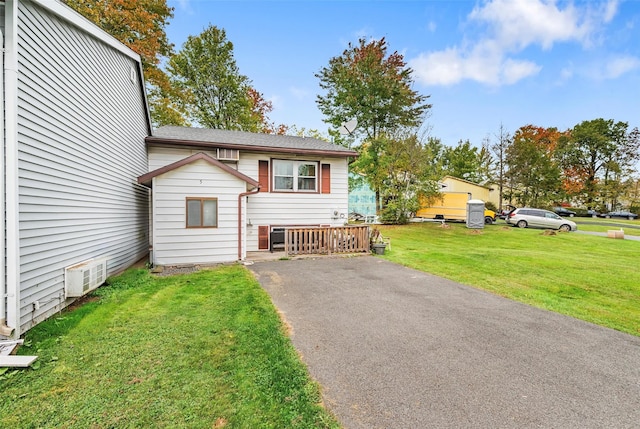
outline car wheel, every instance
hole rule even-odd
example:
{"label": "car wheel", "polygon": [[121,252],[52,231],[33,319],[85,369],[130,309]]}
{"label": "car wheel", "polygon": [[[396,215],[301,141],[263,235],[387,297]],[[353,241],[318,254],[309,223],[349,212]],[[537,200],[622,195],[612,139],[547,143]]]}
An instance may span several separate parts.
{"label": "car wheel", "polygon": [[485,224],[493,224],[494,222],[493,218],[492,218],[489,216],[485,216],[484,221]]}
{"label": "car wheel", "polygon": [[517,222],[517,226],[520,228],[526,228],[527,226],[527,222],[523,220],[521,220]]}
{"label": "car wheel", "polygon": [[575,215],[574,214],[570,214],[569,217],[574,217]]}
{"label": "car wheel", "polygon": [[560,226],[559,230],[563,232],[569,232],[571,229],[570,225],[564,224]]}
{"label": "car wheel", "polygon": [[605,218],[609,219],[612,217],[610,215],[606,215]]}
{"label": "car wheel", "polygon": [[634,220],[634,217],[632,216],[628,216],[628,220]]}

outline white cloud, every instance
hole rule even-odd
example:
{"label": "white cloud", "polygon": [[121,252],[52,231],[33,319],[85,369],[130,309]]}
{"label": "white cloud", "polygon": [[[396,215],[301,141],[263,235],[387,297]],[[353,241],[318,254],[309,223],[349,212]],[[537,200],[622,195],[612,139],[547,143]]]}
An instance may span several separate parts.
{"label": "white cloud", "polygon": [[274,110],[278,109],[283,108],[285,104],[281,96],[275,95],[273,95],[267,99],[271,103]]}
{"label": "white cloud", "polygon": [[555,42],[576,40],[574,41],[585,42],[592,30],[591,20],[588,18],[571,4],[561,11],[554,1],[536,0],[493,0],[480,8],[476,7],[469,16],[470,19],[486,23],[493,34],[493,38],[506,49],[522,49],[533,44],[539,44],[544,49],[550,49]]}
{"label": "white cloud", "polygon": [[603,78],[608,79],[614,79],[619,77],[622,75],[634,70],[640,69],[640,59],[636,57],[628,56],[621,56],[612,59],[607,62],[604,69]]}
{"label": "white cloud", "polygon": [[577,7],[570,3],[562,8],[555,0],[489,0],[480,6],[476,6],[468,16],[469,23],[476,23],[482,26],[485,33],[479,36],[469,33],[465,35],[465,39],[474,41],[467,44],[463,43],[443,50],[423,53],[408,62],[413,69],[417,80],[427,85],[452,85],[464,80],[471,80],[492,86],[509,85],[539,73],[542,67],[531,60],[512,58],[531,46],[538,46],[544,50],[551,50],[556,43],[578,42],[585,47],[590,45],[594,36],[604,23],[610,22],[618,11],[617,0],[609,0],[594,9],[591,3]]}
{"label": "white cloud", "polygon": [[559,79],[554,83],[557,85],[562,85],[566,82],[570,80],[574,75],[574,71],[573,64],[569,64],[560,71]]}
{"label": "white cloud", "polygon": [[606,24],[607,23],[611,22],[617,13],[618,9],[618,1],[616,0],[609,0],[604,7],[604,13],[603,20]]}
{"label": "white cloud", "polygon": [[501,77],[503,82],[507,84],[513,84],[526,77],[538,74],[542,67],[530,61],[519,61],[508,59],[502,64]]}
{"label": "white cloud", "polygon": [[465,59],[460,56],[460,52],[454,48],[443,51],[421,54],[416,58],[409,62],[410,67],[414,70],[414,74],[417,80],[432,85],[451,85],[456,83],[465,78],[464,68],[465,64]]}
{"label": "white cloud", "polygon": [[289,90],[292,95],[296,98],[301,100],[304,99],[308,98],[311,93],[309,90],[304,89],[296,87],[290,87]]}
{"label": "white cloud", "polygon": [[485,46],[479,46],[470,53],[466,53],[456,48],[452,48],[442,51],[421,55],[409,63],[417,80],[432,85],[441,85],[446,86],[455,84],[465,79],[471,80],[491,86],[497,86],[501,84],[512,84],[524,78],[538,73],[541,67],[532,62],[504,58],[498,53],[493,53]]}
{"label": "white cloud", "polygon": [[179,6],[182,10],[190,11],[191,10],[190,5],[190,0],[176,0]]}

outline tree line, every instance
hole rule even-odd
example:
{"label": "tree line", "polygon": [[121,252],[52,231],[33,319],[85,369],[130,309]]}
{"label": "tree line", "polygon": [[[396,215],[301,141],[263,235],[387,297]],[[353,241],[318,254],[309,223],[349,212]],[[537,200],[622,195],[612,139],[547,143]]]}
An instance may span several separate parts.
{"label": "tree line", "polygon": [[[413,71],[397,51],[390,52],[386,39],[368,40],[362,38],[328,61],[328,65],[316,73],[322,93],[317,96],[316,104],[330,127],[326,137],[313,129],[306,133],[358,150],[359,156],[351,165],[350,187],[367,183],[376,194],[377,210],[387,222],[404,223],[418,210],[421,201],[436,199],[439,181],[446,174],[481,184],[491,184],[498,189],[500,200],[514,205],[547,206],[570,203],[598,210],[637,205],[639,183],[635,175],[639,157],[640,132],[626,123],[602,118],[584,121],[567,130],[526,125],[510,133],[501,125],[497,133],[487,137],[477,146],[466,140],[450,146],[430,135],[427,121],[431,107],[428,96],[413,90]],[[165,29],[174,13],[164,0],[63,0],[70,6],[141,55],[153,126],[178,125],[279,134],[294,134],[300,132],[295,125],[275,124],[268,117],[273,107],[253,85],[252,81],[240,72],[233,55],[233,45],[223,29],[210,25],[198,35],[190,36],[177,52],[167,38]],[[338,131],[343,123],[357,119],[357,127],[350,134],[342,135]]]}

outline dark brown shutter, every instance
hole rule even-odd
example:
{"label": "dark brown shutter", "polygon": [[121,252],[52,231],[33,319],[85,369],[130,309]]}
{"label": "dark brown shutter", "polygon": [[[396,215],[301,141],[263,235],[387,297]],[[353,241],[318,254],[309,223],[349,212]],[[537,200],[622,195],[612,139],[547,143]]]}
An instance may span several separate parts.
{"label": "dark brown shutter", "polygon": [[260,192],[269,192],[269,162],[264,160],[259,160],[259,178]]}
{"label": "dark brown shutter", "polygon": [[260,250],[269,249],[269,226],[258,226],[258,249]]}
{"label": "dark brown shutter", "polygon": [[322,164],[321,172],[322,176],[321,189],[321,193],[326,194],[331,193],[331,187],[330,168],[330,164]]}

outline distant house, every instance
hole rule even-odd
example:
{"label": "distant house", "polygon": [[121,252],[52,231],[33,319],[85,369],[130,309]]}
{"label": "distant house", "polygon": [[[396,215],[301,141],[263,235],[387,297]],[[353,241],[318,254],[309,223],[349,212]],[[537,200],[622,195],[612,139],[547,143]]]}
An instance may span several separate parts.
{"label": "distant house", "polygon": [[499,196],[497,191],[493,187],[479,184],[463,179],[452,176],[444,176],[440,182],[442,192],[462,192],[470,194],[472,199],[477,199],[485,202],[492,202],[497,208],[499,205]]}
{"label": "distant house", "polygon": [[272,246],[275,232],[287,227],[312,226],[336,226],[345,224],[348,214],[348,159],[357,155],[354,151],[314,138],[262,134],[234,131],[179,127],[161,127],[146,139],[149,162],[149,172],[139,177],[138,182],[152,188],[151,259],[154,265],[204,264],[245,260],[247,251],[268,251]]}
{"label": "distant house", "polygon": [[5,213],[2,234],[0,286],[0,337],[18,336],[104,281],[105,276],[125,269],[148,253],[148,189],[138,184],[136,178],[147,171],[147,159],[144,138],[150,134],[150,123],[146,104],[140,57],[62,3],[50,0],[21,0],[0,2],[0,25],[4,47],[0,91],[2,142],[0,179],[5,192],[0,192],[0,203]]}
{"label": "distant house", "polygon": [[349,192],[349,213],[355,212],[364,216],[372,216],[376,214],[376,200],[375,193],[365,181],[359,186],[356,187]]}

